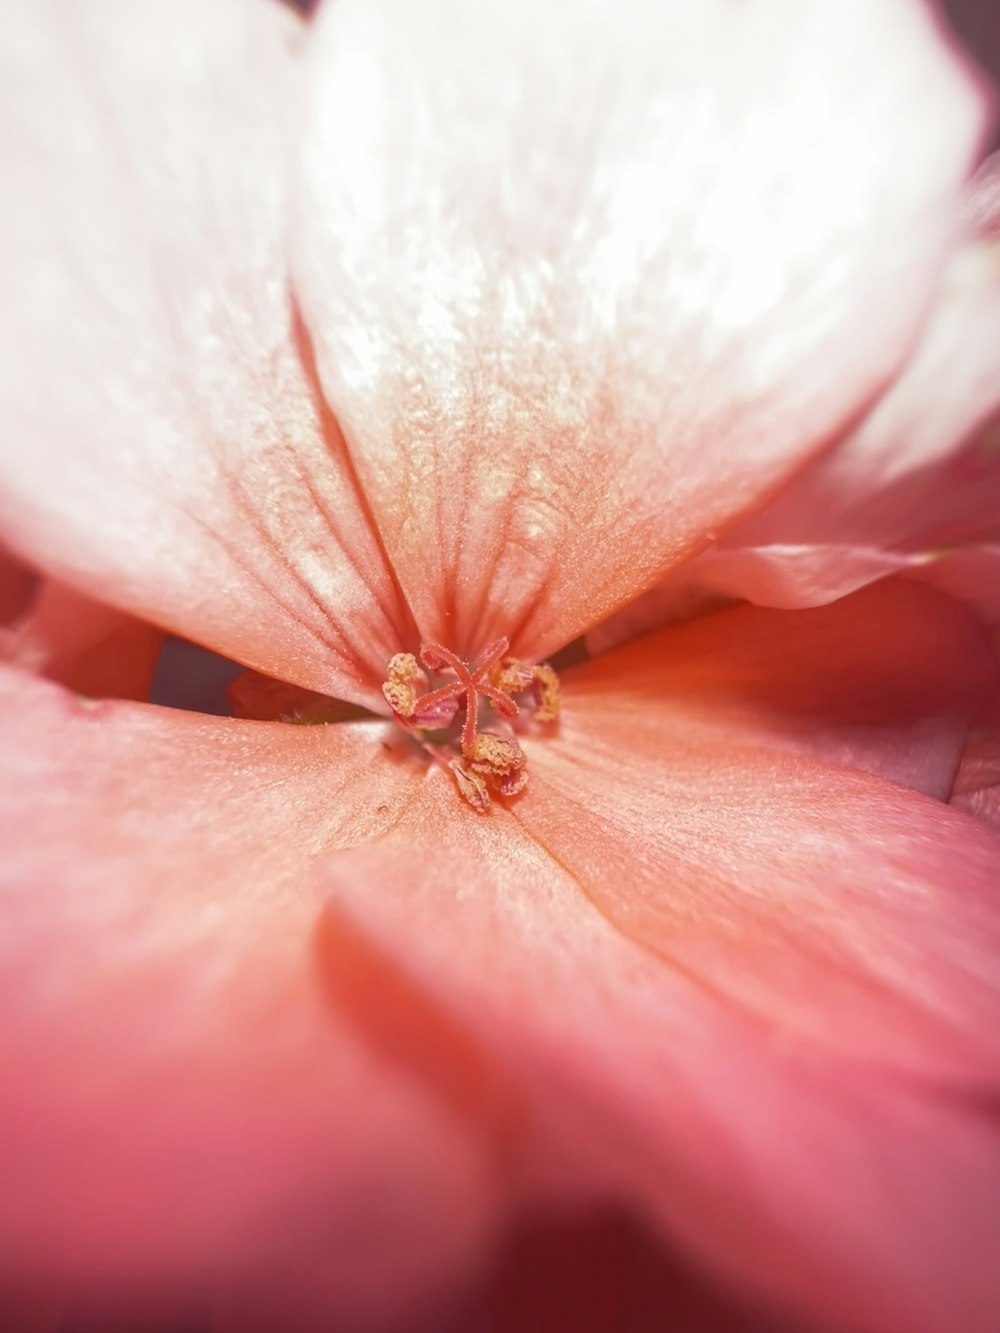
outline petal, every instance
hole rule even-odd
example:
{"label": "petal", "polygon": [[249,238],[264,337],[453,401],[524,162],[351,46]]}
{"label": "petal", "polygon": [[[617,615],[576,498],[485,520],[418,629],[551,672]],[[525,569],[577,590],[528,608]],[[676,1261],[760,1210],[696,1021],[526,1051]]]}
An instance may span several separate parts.
{"label": "petal", "polygon": [[876,586],[831,605],[797,613],[738,606],[642,639],[567,676],[586,727],[606,714],[631,738],[622,744],[621,763],[651,735],[651,753],[663,730],[676,726],[678,736],[704,736],[735,748],[766,746],[857,767],[943,800],[950,792],[967,725],[997,683],[997,665],[973,615],[947,597],[919,585],[901,581]]}
{"label": "petal", "polygon": [[304,728],[224,720],[126,704],[80,705],[60,689],[3,669],[0,940],[0,1059],[5,1093],[0,1102],[0,1266],[47,1290],[59,1282],[114,1296],[163,1288],[174,1295],[291,1288],[329,1303],[328,1317],[354,1328],[420,1300],[480,1243],[484,1208],[493,1195],[480,1145],[453,1111],[411,1079],[381,1065],[330,1007],[314,930],[319,897],[308,870],[318,853],[387,830],[420,788],[422,771],[382,745],[383,723]]}
{"label": "petal", "polygon": [[[455,822],[441,775],[430,780],[442,803],[436,816],[425,807],[382,844],[339,854],[330,861],[331,929],[370,963],[353,976],[357,1021],[365,1023],[366,999],[392,974],[402,995],[421,995],[480,1044],[481,1056],[531,1099],[537,1190],[624,1196],[650,1211],[673,1242],[721,1277],[815,1327],[917,1333],[992,1330],[1000,1289],[996,1266],[1000,1141],[993,1116],[1000,1074],[1000,991],[995,960],[1000,942],[1000,840],[947,807],[878,778],[787,751],[778,726],[731,726],[732,707],[693,706],[663,637],[658,663],[649,646],[607,656],[568,675],[559,739],[530,744],[532,784],[514,809]],[[789,724],[809,687],[788,701]]]}
{"label": "petal", "polygon": [[991,154],[978,168],[970,185],[967,213],[971,228],[984,239],[1000,240],[1000,150]]}
{"label": "petal", "polygon": [[840,4],[726,3],[513,3],[465,8],[443,1],[345,0],[322,11],[315,34],[296,226],[296,280],[329,398],[343,425],[386,546],[423,632],[471,654],[502,633],[522,656],[538,658],[610,613],[764,495],[859,410],[896,367],[927,301],[955,215],[952,195],[968,164],[979,121],[978,98],[919,7],[887,0]]}
{"label": "petal", "polygon": [[968,243],[952,260],[922,339],[897,381],[851,436],[798,477],[769,507],[726,538],[729,545],[764,545],[776,542],[859,545],[913,550],[962,541],[995,524],[1000,502],[1000,469],[997,446],[1000,427],[1000,243]]}
{"label": "petal", "polygon": [[[991,694],[976,717],[967,734],[950,799],[951,805],[979,819],[1000,832],[1000,687]],[[1000,629],[996,629],[993,636],[994,647],[1000,657]]]}
{"label": "petal", "polygon": [[987,544],[942,551],[911,553],[845,545],[812,545],[714,549],[687,563],[629,605],[600,624],[585,637],[588,651],[597,654],[658,628],[702,615],[738,599],[758,605],[788,609],[823,606],[880,580],[896,575],[929,585],[968,605],[985,626],[1000,624],[1000,546]]}
{"label": "petal", "polygon": [[4,546],[0,543],[0,626],[5,626],[19,618],[30,606],[37,587],[38,580],[36,572],[12,555]]}
{"label": "petal", "polygon": [[[945,823],[936,837],[934,811],[915,806],[912,841],[906,830],[907,798],[899,785],[946,800],[959,761],[966,725],[997,684],[996,663],[967,615],[926,589],[903,585],[873,588],[834,606],[796,614],[740,608],[639,641],[567,674],[559,739],[530,749],[531,793],[517,808],[518,819],[559,862],[582,880],[604,911],[622,930],[698,975],[702,982],[761,1017],[852,1057],[894,1062],[914,1073],[928,1056],[968,1072],[985,1050],[1000,1054],[1000,1037],[987,1023],[996,971],[989,949],[1000,945],[1000,911],[989,878],[990,860],[972,826]],[[604,873],[626,840],[636,861],[630,876]],[[918,869],[938,886],[921,897],[906,879]],[[893,783],[865,785],[856,769]]]}
{"label": "petal", "polygon": [[117,698],[141,700],[148,698],[164,636],[155,627],[73,590],[53,579],[45,579],[36,585],[30,603],[12,624],[0,630],[0,661],[43,676],[90,698]]}
{"label": "petal", "polygon": [[900,377],[855,431],[798,476],[758,514],[728,532],[718,548],[701,555],[653,594],[645,610],[667,613],[694,581],[702,588],[772,606],[798,607],[822,604],[896,570],[925,563],[934,549],[972,541],[995,530],[1000,500],[1000,243],[995,239],[968,243],[953,259],[934,310],[918,346]]}
{"label": "petal", "polygon": [[6,106],[5,184],[9,203],[0,222],[5,298],[0,324],[0,392],[9,444],[0,454],[0,515],[6,540],[39,568],[100,598],[246,662],[309,687],[380,703],[381,669],[409,622],[364,510],[340,435],[314,381],[309,345],[289,293],[283,255],[285,119],[305,27],[277,4],[116,4],[26,0],[6,8],[0,87]]}
{"label": "petal", "polygon": [[1000,543],[948,551],[921,562],[910,569],[907,576],[919,579],[970,605],[984,625],[993,626],[1000,625]]}
{"label": "petal", "polygon": [[658,1249],[648,1231],[634,1220],[607,1212],[591,1216],[573,1214],[529,1218],[516,1228],[484,1293],[460,1321],[444,1333],[469,1333],[475,1329],[488,1329],[490,1333],[651,1333],[782,1333],[782,1327],[761,1313],[743,1309],[715,1286],[703,1281],[692,1263]]}
{"label": "petal", "polygon": [[600,653],[636,637],[671,624],[698,616],[738,599],[762,606],[788,609],[823,606],[880,579],[924,563],[920,558],[864,547],[798,545],[779,545],[732,549],[718,545],[678,568],[655,586],[594,628],[585,638],[589,652]]}

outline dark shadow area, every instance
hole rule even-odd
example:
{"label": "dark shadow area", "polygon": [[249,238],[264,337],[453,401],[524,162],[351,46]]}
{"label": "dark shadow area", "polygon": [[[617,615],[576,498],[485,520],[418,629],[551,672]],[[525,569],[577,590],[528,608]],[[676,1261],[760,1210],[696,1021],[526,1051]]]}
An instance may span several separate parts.
{"label": "dark shadow area", "polygon": [[[941,9],[958,40],[994,84],[1000,89],[1000,3],[996,0],[942,0]],[[1000,121],[994,129],[991,142],[987,146],[987,152],[1000,148]]]}
{"label": "dark shadow area", "polygon": [[217,716],[230,716],[232,711],[227,699],[226,687],[245,671],[243,666],[186,640],[169,635],[163,645],[150,692],[150,702],[163,706]]}
{"label": "dark shadow area", "polygon": [[440,1333],[809,1333],[805,1328],[777,1321],[774,1316],[727,1293],[681,1257],[663,1248],[643,1225],[622,1211],[607,1210],[588,1217],[542,1214],[521,1219],[511,1230],[493,1273],[462,1315]]}

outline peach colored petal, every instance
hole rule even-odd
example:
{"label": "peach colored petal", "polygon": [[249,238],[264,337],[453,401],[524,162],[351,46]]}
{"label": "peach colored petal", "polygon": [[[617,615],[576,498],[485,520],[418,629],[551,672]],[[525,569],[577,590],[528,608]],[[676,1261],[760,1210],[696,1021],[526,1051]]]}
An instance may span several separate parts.
{"label": "peach colored petal", "polygon": [[[548,742],[525,736],[532,782],[519,802],[484,819],[458,807],[441,774],[431,775],[423,802],[384,843],[331,859],[332,931],[355,956],[353,1014],[365,1026],[393,976],[398,1020],[379,1024],[400,1042],[418,1002],[480,1043],[478,1058],[452,1036],[466,1084],[479,1069],[488,1089],[505,1075],[534,1106],[524,1131],[539,1193],[577,1200],[623,1196],[651,1210],[670,1239],[755,1299],[820,1327],[948,1333],[955,1327],[989,1333],[1000,1290],[994,1261],[1000,1222],[991,1201],[1000,1185],[1000,1138],[989,1120],[1000,1077],[1000,902],[1000,840],[944,806],[860,769],[912,782],[934,776],[913,754],[939,745],[927,720],[949,721],[952,766],[964,716],[989,682],[988,654],[969,615],[926,587],[883,584],[833,606],[796,614],[742,608],[657,635],[566,673],[560,734]],[[409,1057],[430,1072],[431,1037],[422,1029]]]}
{"label": "peach colored petal", "polygon": [[319,897],[308,870],[318,853],[385,832],[421,788],[422,772],[382,743],[383,723],[304,728],[216,719],[128,704],[82,705],[54,686],[2,669],[0,895],[0,1065],[4,1090],[0,1105],[0,1267],[42,1287],[81,1285],[101,1293],[293,1289],[304,1301],[321,1291],[330,1317],[352,1327],[414,1306],[480,1243],[484,1206],[493,1199],[487,1160],[456,1113],[406,1075],[389,1071],[356,1038],[329,1004],[314,927]]}
{"label": "peach colored petal", "polygon": [[284,258],[286,135],[305,28],[287,9],[272,3],[75,4],[70,0],[18,0],[5,8],[0,94],[4,102],[6,203],[0,224],[5,299],[0,317],[0,391],[8,446],[0,454],[0,515],[6,539],[40,568],[91,594],[252,665],[315,689],[379,703],[380,670],[410,623],[361,503],[341,437],[314,380],[309,344],[290,293]]}
{"label": "peach colored petal", "polygon": [[10,625],[0,629],[0,661],[53,680],[82,695],[92,698],[148,699],[164,635],[153,626],[80,593],[50,578],[38,582],[29,605]]}
{"label": "peach colored petal", "polygon": [[967,243],[953,258],[922,339],[897,381],[851,436],[803,473],[764,510],[725,538],[731,546],[767,545],[775,542],[854,545],[885,549],[918,550],[965,540],[996,523],[1000,497],[1000,242]]}
{"label": "peach colored petal", "polygon": [[708,613],[734,601],[746,600],[758,605],[787,609],[823,606],[879,580],[895,575],[934,587],[969,606],[984,625],[1000,624],[1000,545],[980,545],[941,551],[910,553],[849,546],[805,545],[730,549],[720,546],[689,562],[586,635],[586,646],[591,653],[600,653],[650,631]]}
{"label": "peach colored petal", "polygon": [[[921,746],[920,695],[932,716],[935,703],[931,672],[910,681],[903,660],[875,662],[877,682],[853,699],[850,656],[835,660],[813,691],[780,674],[763,686],[739,659],[715,686],[703,660],[704,684],[696,689],[680,647],[680,669],[656,665],[657,640],[600,659],[567,679],[565,718],[558,741],[531,747],[532,795],[516,808],[517,819],[567,869],[581,879],[603,912],[623,931],[757,1017],[850,1059],[865,1058],[922,1076],[951,1065],[967,1075],[987,1053],[1000,1054],[1000,1035],[989,1026],[996,970],[989,951],[1000,946],[1000,924],[989,875],[997,869],[972,824],[937,822],[934,808],[911,806],[903,788],[863,778],[859,770],[905,781],[924,776],[908,752]],[[633,860],[627,873],[605,874],[626,842]],[[616,662],[629,682],[606,705]],[[947,767],[956,768],[962,733],[955,727]],[[936,888],[917,891],[907,879],[919,870]],[[912,841],[905,821],[913,809]],[[882,731],[877,694],[886,712]]]}
{"label": "peach colored petal", "polygon": [[622,743],[622,763],[650,737],[651,754],[672,726],[684,737],[709,737],[722,746],[759,746],[807,754],[874,773],[939,799],[948,798],[969,721],[996,686],[998,670],[988,644],[970,612],[947,597],[917,584],[894,582],[875,586],[831,605],[794,613],[737,606],[638,640],[565,677],[583,721],[563,727],[589,729],[591,713],[605,714],[635,738]]}
{"label": "peach colored petal", "polygon": [[577,1199],[627,1198],[653,1215],[671,1242],[763,1306],[798,1316],[806,1326],[915,1333],[990,1333],[1000,1290],[995,1258],[999,1237],[1000,1139],[991,1118],[1000,1064],[998,977],[1000,840],[943,806],[883,781],[761,745],[738,749],[649,705],[642,730],[626,729],[621,714],[574,709],[575,685],[569,681],[566,731],[556,744],[532,746],[532,787],[513,811],[455,821],[445,778],[434,773],[427,790],[441,801],[384,842],[330,860],[331,932],[355,952],[354,1011],[359,1023],[392,974],[401,1016],[420,998],[479,1045],[481,1063],[506,1076],[530,1102],[537,1190]]}
{"label": "peach colored petal", "polygon": [[531,658],[564,644],[651,583],[769,491],[856,412],[896,368],[930,296],[980,122],[978,99],[919,5],[898,2],[728,4],[695,0],[666,5],[520,1],[465,9],[443,1],[343,0],[322,10],[315,32],[294,236],[296,284],[316,346],[321,377],[344,428],[378,524],[424,635],[473,653],[503,632]]}
{"label": "peach colored petal", "polygon": [[[724,546],[706,552],[683,570],[686,576],[705,590],[733,599],[745,599],[758,605],[788,609],[825,605],[892,574],[904,571],[919,558],[870,546],[803,543],[796,546],[789,544],[732,549]],[[662,585],[646,594],[649,599],[662,594]]]}
{"label": "peach colored petal", "polygon": [[921,558],[863,547],[799,545],[780,545],[732,549],[718,545],[679,567],[651,589],[595,627],[585,638],[588,651],[598,654],[648,632],[704,614],[735,601],[749,601],[760,606],[787,609],[823,606],[879,580],[923,563]]}

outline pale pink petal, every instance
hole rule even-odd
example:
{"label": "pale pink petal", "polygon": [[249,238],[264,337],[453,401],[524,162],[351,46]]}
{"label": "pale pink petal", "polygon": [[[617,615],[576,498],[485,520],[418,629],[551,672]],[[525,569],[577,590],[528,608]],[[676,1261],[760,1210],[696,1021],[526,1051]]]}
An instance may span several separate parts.
{"label": "pale pink petal", "polygon": [[759,605],[788,609],[824,605],[891,574],[905,570],[914,561],[904,555],[871,547],[842,545],[769,546],[731,549],[724,546],[705,553],[683,571],[704,588],[731,599],[742,598]]}
{"label": "pale pink petal", "polygon": [[343,0],[322,10],[315,33],[295,229],[297,282],[328,396],[342,423],[389,553],[424,634],[474,653],[502,632],[528,657],[561,645],[635,595],[765,494],[858,411],[897,367],[930,296],[980,122],[979,99],[920,5],[891,0],[799,4],[689,0],[669,5],[537,0],[465,8],[440,0]]}
{"label": "pale pink petal", "polygon": [[851,436],[798,478],[762,512],[725,537],[727,546],[746,546],[785,543],[856,546],[914,551],[965,540],[996,524],[1000,504],[1000,243],[970,242],[955,256],[947,272],[933,312],[919,344],[898,380]]}
{"label": "pale pink petal", "polygon": [[[1000,1075],[1000,902],[1000,839],[944,805],[872,776],[786,751],[775,697],[771,726],[747,726],[726,698],[715,723],[672,666],[667,634],[658,668],[651,648],[609,655],[568,675],[561,734],[549,743],[529,741],[532,784],[513,809],[456,821],[445,777],[433,774],[425,797],[441,801],[436,816],[426,805],[381,845],[344,853],[330,861],[331,931],[356,958],[354,1015],[364,1025],[369,1002],[395,977],[397,1013],[419,1003],[479,1045],[479,1067],[508,1080],[533,1107],[524,1142],[534,1144],[535,1190],[574,1199],[626,1197],[655,1216],[667,1237],[724,1280],[815,1327],[850,1328],[853,1333],[992,1333],[998,1299],[1000,1136],[992,1119]],[[788,703],[789,726],[804,695]]]}
{"label": "pale pink petal", "polygon": [[587,650],[598,654],[652,630],[701,615],[733,601],[747,600],[757,605],[785,609],[822,606],[882,578],[923,563],[922,559],[874,549],[804,545],[742,548],[714,547],[678,568],[650,590],[594,628],[586,637]]}
{"label": "pale pink petal", "polygon": [[953,259],[924,335],[901,376],[855,431],[802,473],[759,513],[730,530],[718,544],[666,579],[628,620],[601,629],[601,644],[620,640],[635,626],[667,622],[684,605],[691,584],[710,594],[740,597],[765,606],[798,607],[823,604],[888,573],[923,566],[941,553],[939,549],[994,534],[1000,509],[1000,247],[995,237],[970,241]]}
{"label": "pale pink petal", "polygon": [[992,154],[979,166],[970,185],[967,214],[971,228],[982,237],[1000,241],[1000,150]]}
{"label": "pale pink petal", "polygon": [[267,1291],[321,1292],[330,1318],[352,1328],[423,1298],[479,1245],[485,1207],[493,1201],[487,1163],[460,1115],[402,1073],[391,1073],[360,1043],[331,1006],[314,928],[320,896],[308,873],[317,854],[387,831],[422,786],[422,770],[382,742],[387,723],[302,728],[210,718],[130,704],[80,704],[60,688],[2,669],[0,853],[0,1070],[0,1268],[47,1290],[60,1283],[101,1293]]}
{"label": "pale pink petal", "polygon": [[588,650],[597,654],[657,628],[700,616],[732,602],[746,600],[758,605],[787,609],[822,606],[893,574],[929,585],[970,606],[984,626],[1000,624],[1000,546],[986,544],[941,551],[907,553],[863,547],[828,545],[781,546],[729,549],[721,545],[688,562],[636,600],[601,623],[585,637]]}
{"label": "pale pink petal", "polygon": [[39,568],[98,597],[263,669],[319,690],[380,702],[381,669],[409,623],[364,511],[340,435],[314,380],[309,345],[289,291],[284,258],[284,166],[304,25],[275,3],[74,3],[70,0],[18,0],[5,8],[0,72],[5,198],[0,224],[4,300],[0,316],[0,389],[6,442],[0,454],[0,519],[6,540]]}
{"label": "pale pink petal", "polygon": [[89,698],[107,697],[142,700],[148,698],[163,639],[162,633],[151,625],[85,595],[52,579],[37,580],[29,606],[11,624],[0,629],[0,661],[55,681]]}

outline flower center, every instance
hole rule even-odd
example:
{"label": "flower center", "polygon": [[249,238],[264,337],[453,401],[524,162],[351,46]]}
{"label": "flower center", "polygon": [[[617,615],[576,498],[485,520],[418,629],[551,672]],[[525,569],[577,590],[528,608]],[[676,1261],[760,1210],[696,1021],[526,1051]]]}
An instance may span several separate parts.
{"label": "flower center", "polygon": [[[451,770],[461,797],[481,814],[490,808],[490,793],[510,797],[523,790],[527,782],[526,757],[510,724],[522,712],[513,695],[528,696],[536,721],[553,722],[560,712],[559,680],[550,665],[534,665],[506,655],[510,642],[502,636],[471,662],[466,662],[450,650],[434,642],[420,645],[420,661],[411,653],[399,653],[390,659],[382,689],[396,722],[417,739],[428,754]],[[479,731],[480,699],[485,699],[501,717],[503,731]],[[446,732],[443,744],[433,743],[427,733]],[[460,732],[453,732],[460,710],[465,710]],[[432,688],[431,676],[444,675],[444,682]]]}

